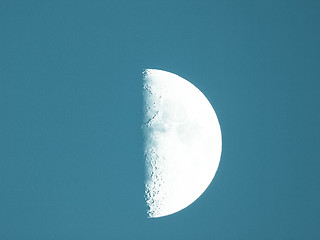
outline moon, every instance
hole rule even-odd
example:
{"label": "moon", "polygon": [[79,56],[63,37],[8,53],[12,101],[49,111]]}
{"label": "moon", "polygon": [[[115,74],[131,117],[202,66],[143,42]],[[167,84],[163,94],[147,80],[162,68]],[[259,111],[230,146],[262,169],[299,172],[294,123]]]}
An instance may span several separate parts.
{"label": "moon", "polygon": [[166,71],[153,69],[146,69],[143,74],[143,101],[144,119],[142,127],[144,138],[145,178],[145,199],[147,207],[147,215],[151,218],[163,217],[177,212],[185,208],[195,201],[207,188],[213,179],[219,165],[222,147],[222,140],[220,126],[215,112],[210,103],[201,91],[188,81],[177,75]]}

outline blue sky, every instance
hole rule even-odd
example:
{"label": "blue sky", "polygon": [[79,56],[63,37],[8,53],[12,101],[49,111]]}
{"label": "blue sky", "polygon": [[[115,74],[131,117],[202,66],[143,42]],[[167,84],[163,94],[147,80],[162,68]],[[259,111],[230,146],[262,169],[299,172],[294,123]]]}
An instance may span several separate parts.
{"label": "blue sky", "polygon": [[[320,239],[319,176],[320,165],[319,138],[319,76],[320,1],[275,0],[267,1],[237,1],[231,0],[207,1],[12,1],[3,0],[0,4],[0,191],[0,239],[92,239],[247,239]],[[144,68],[161,69],[175,73],[190,81],[202,91],[213,105],[220,122],[223,139],[223,149],[220,166],[213,181],[205,193],[193,204],[179,213],[161,219],[147,219],[145,214],[143,176],[142,135],[140,127],[142,119],[141,73]]]}

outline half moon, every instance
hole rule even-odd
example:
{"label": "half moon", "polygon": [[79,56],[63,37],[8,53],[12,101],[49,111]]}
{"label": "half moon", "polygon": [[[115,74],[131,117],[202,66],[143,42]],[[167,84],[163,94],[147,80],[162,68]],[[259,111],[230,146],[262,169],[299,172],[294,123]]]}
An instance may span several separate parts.
{"label": "half moon", "polygon": [[161,70],[148,69],[143,74],[144,123],[142,127],[144,135],[144,152],[146,172],[145,181],[145,198],[148,209],[147,213],[150,218],[166,216],[172,214],[185,208],[195,201],[207,188],[213,179],[219,164],[221,153],[222,145],[220,125],[214,110],[205,96],[196,87],[186,80],[172,73]]}

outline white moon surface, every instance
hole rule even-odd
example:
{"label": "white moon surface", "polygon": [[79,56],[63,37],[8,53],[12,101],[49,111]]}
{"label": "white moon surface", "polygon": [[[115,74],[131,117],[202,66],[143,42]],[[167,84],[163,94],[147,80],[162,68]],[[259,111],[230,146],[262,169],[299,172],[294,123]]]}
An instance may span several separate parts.
{"label": "white moon surface", "polygon": [[147,215],[152,218],[169,215],[179,211],[185,208],[195,201],[207,188],[213,179],[219,164],[222,147],[222,140],[220,126],[215,112],[211,105],[203,93],[192,84],[186,80],[172,73],[161,70],[149,69],[144,71],[143,93],[144,105],[144,122],[142,127],[144,135],[144,151],[146,171],[145,182],[145,198],[148,208]]}

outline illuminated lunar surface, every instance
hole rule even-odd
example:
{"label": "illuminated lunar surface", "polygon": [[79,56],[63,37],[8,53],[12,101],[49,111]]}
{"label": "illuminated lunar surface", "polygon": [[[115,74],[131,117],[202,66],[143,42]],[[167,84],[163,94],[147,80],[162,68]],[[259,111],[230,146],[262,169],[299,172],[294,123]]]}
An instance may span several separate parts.
{"label": "illuminated lunar surface", "polygon": [[172,73],[160,70],[150,69],[144,71],[143,86],[144,112],[143,134],[144,132],[144,153],[146,170],[145,183],[145,198],[148,209],[147,213],[149,217],[160,217],[172,214],[185,208],[195,201],[206,189],[211,182],[215,174],[219,164],[222,146],[220,126],[214,110],[209,102],[199,89],[186,80]]}

